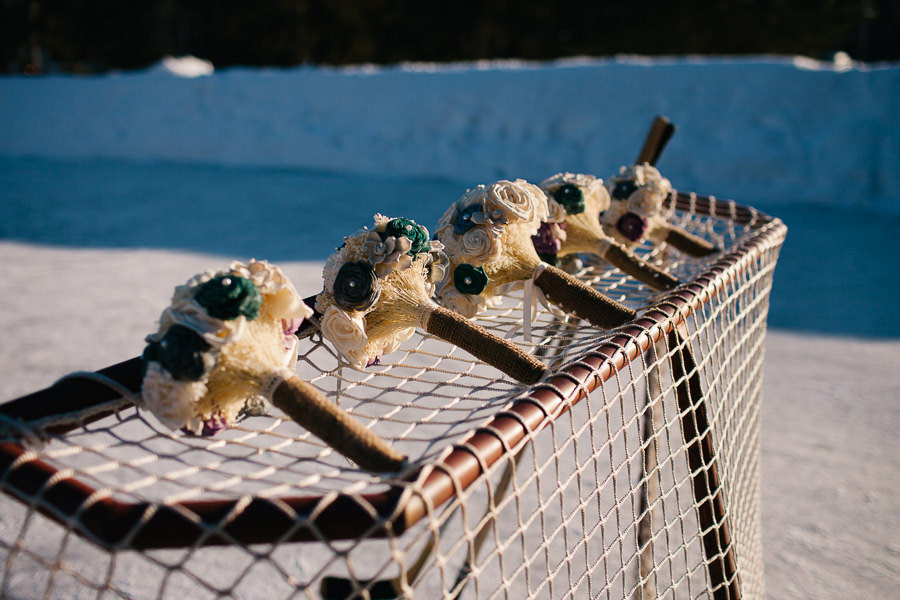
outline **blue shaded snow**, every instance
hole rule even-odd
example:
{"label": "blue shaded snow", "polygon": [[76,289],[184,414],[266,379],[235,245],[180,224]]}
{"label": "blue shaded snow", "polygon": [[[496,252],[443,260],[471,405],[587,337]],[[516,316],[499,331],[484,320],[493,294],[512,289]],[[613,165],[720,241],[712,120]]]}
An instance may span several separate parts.
{"label": "blue shaded snow", "polygon": [[469,188],[501,178],[542,179],[564,169],[607,177],[634,159],[653,116],[667,114],[679,128],[658,164],[677,189],[731,198],[782,218],[790,230],[775,277],[770,319],[772,327],[857,336],[900,337],[900,324],[888,315],[892,301],[900,295],[900,255],[893,246],[900,229],[900,65],[839,65],[789,57],[651,59],[627,57],[535,63],[500,61],[446,65],[413,64],[383,67],[264,69],[231,69],[196,78],[177,77],[161,69],[96,77],[0,77],[0,239],[59,246],[106,248],[163,248],[283,261],[323,261],[342,237],[371,222],[372,213],[409,216],[432,229],[445,208]]}
{"label": "blue shaded snow", "polygon": [[[138,163],[123,161],[68,161],[28,159],[0,159],[0,206],[5,217],[0,221],[0,238],[43,245],[102,248],[158,248],[284,261],[324,261],[345,235],[371,223],[374,212],[410,217],[432,230],[446,207],[475,183],[440,179],[352,175],[281,168],[226,167],[183,163]],[[895,246],[900,229],[900,215],[864,209],[850,210],[828,203],[793,204],[762,199],[739,199],[783,219],[790,229],[776,272],[769,321],[772,327],[832,334],[872,337],[900,337],[900,321],[889,316],[892,301],[900,295],[900,256]]]}

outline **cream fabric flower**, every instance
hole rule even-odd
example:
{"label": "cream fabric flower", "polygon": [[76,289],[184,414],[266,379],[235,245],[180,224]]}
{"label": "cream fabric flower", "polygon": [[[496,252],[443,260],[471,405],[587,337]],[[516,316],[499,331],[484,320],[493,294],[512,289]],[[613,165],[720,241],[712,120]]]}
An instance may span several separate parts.
{"label": "cream fabric flower", "polygon": [[609,191],[607,190],[603,179],[595,178],[593,182],[589,185],[585,194],[589,202],[600,215],[611,207],[611,197]]}
{"label": "cream fabric flower", "polygon": [[438,298],[441,305],[462,315],[467,318],[471,318],[475,317],[481,308],[481,304],[478,300],[479,296],[472,296],[460,293],[451,286],[448,288],[444,288],[443,293],[439,293]]}
{"label": "cream fabric flower", "polygon": [[638,185],[643,185],[656,184],[662,192],[667,193],[671,191],[671,184],[669,180],[662,176],[658,169],[648,164],[637,165],[633,168],[637,176]]}
{"label": "cream fabric flower", "polygon": [[543,220],[547,215],[547,209],[541,189],[520,178],[514,181],[501,180],[492,184],[486,189],[485,200],[485,212],[488,217],[494,219],[495,211],[500,211],[507,216],[529,221],[537,219]]}
{"label": "cream fabric flower", "polygon": [[440,230],[444,227],[451,225],[454,221],[458,210],[462,207],[461,200],[450,205],[441,217],[438,222],[436,230]]}
{"label": "cream fabric flower", "polygon": [[477,226],[465,232],[462,236],[459,246],[461,256],[466,259],[465,261],[475,266],[479,266],[497,257],[500,253],[502,249],[502,243],[497,235],[488,226]]}
{"label": "cream fabric flower", "polygon": [[396,351],[402,343],[409,339],[416,331],[415,327],[400,329],[393,337],[387,340],[382,350],[382,355],[387,355]]}
{"label": "cream fabric flower", "polygon": [[449,259],[444,249],[444,245],[440,242],[432,239],[431,243],[432,249],[429,254],[425,267],[428,275],[427,280],[431,287],[430,292],[433,293],[434,286],[442,282],[447,275],[450,263]]}
{"label": "cream fabric flower", "polygon": [[323,316],[320,324],[323,335],[332,342],[340,354],[355,368],[361,369],[366,366],[367,360],[364,350],[368,340],[363,319],[360,315],[353,315],[332,304],[327,310]]}
{"label": "cream fabric flower", "polygon": [[499,296],[495,296],[483,294],[477,295],[472,295],[464,294],[456,289],[452,281],[452,277],[448,277],[438,288],[435,296],[437,300],[438,304],[459,313],[468,318],[472,318],[485,309],[493,307],[499,304],[502,300]]}
{"label": "cream fabric flower", "polygon": [[411,250],[412,242],[407,238],[402,236],[398,237],[389,236],[383,240],[377,231],[370,231],[367,236],[363,245],[363,251],[367,260],[373,267],[378,277],[382,278],[386,277],[395,270],[400,271],[407,269],[412,265],[413,258],[407,254]]}
{"label": "cream fabric flower", "polygon": [[594,175],[588,174],[566,172],[564,173],[558,173],[544,180],[539,186],[544,190],[550,192],[565,184],[571,184],[584,189],[588,188],[598,180]]}
{"label": "cream fabric flower", "polygon": [[252,259],[247,264],[236,261],[232,262],[229,268],[230,272],[234,274],[251,280],[261,293],[266,294],[274,294],[286,287],[294,288],[284,275],[280,268],[270,264],[266,261],[259,261]]}
{"label": "cream fabric flower", "polygon": [[206,378],[196,381],[176,381],[158,362],[148,362],[147,368],[142,385],[142,398],[145,405],[165,426],[173,430],[177,430],[184,427],[196,433],[202,429],[202,419],[195,413],[197,400],[207,394]]}
{"label": "cream fabric flower", "polygon": [[627,204],[630,211],[644,216],[651,217],[658,214],[662,211],[662,206],[667,194],[658,183],[652,182],[638,188],[628,199]]}
{"label": "cream fabric flower", "polygon": [[548,195],[547,197],[548,215],[544,222],[551,223],[561,223],[565,221],[566,215],[566,211],[562,204],[561,204]]}
{"label": "cream fabric flower", "polygon": [[233,262],[230,266],[231,273],[251,280],[257,287],[262,295],[266,296],[268,309],[273,315],[283,319],[307,319],[314,313],[302,300],[292,283],[284,274],[280,268],[265,261],[258,261],[252,258],[249,263]]}

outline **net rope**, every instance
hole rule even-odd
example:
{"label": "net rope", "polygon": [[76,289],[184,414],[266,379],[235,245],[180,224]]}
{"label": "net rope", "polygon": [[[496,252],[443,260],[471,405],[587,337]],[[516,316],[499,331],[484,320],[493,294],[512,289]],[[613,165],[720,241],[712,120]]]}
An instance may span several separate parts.
{"label": "net rope", "polygon": [[[657,292],[598,261],[583,256],[564,265],[567,270],[645,316],[649,306],[672,310],[667,329],[651,326],[608,332],[538,309],[527,345],[523,338],[521,289],[477,319],[477,323],[533,352],[560,374],[527,390],[458,348],[419,332],[381,364],[360,372],[346,365],[317,332],[301,341],[298,374],[412,459],[411,471],[383,478],[363,472],[273,408],[209,439],[170,432],[141,407],[118,401],[110,415],[95,421],[87,418],[65,435],[31,434],[14,423],[2,423],[2,446],[11,453],[0,483],[9,494],[2,501],[12,518],[0,526],[3,567],[0,595],[9,598],[377,598],[720,598],[738,587],[742,598],[764,598],[760,519],[759,461],[760,391],[769,290],[785,226],[731,202],[704,200],[701,211],[695,195],[685,195],[669,213],[669,221],[733,254],[733,263],[710,279],[722,257],[691,258],[665,247],[640,246],[635,253],[688,283],[671,293]],[[111,543],[93,536],[100,511],[111,504],[137,507],[135,525]],[[728,545],[710,553],[698,513],[720,495],[729,532]],[[711,447],[719,487],[712,489],[710,469],[692,469],[684,421],[691,418]],[[597,349],[616,335],[617,344],[642,348],[618,367],[600,374]],[[144,525],[165,541],[192,527],[201,532],[179,548],[143,544]],[[273,524],[264,531],[240,533],[241,520],[252,508],[267,511]],[[713,583],[709,564],[729,555],[736,565],[732,582]],[[423,516],[405,527],[388,527],[406,502],[422,503]],[[454,493],[438,504],[425,479],[432,473],[447,480]],[[83,492],[76,503],[57,500],[60,486],[75,481]],[[26,470],[40,467],[51,473],[38,486],[23,484]],[[360,513],[369,520],[350,536],[333,535]],[[455,468],[454,458],[465,455],[479,467],[472,478]],[[494,440],[499,456],[488,459],[472,433]],[[202,519],[191,507],[218,501],[226,508]],[[512,423],[527,433],[511,445],[502,423]],[[533,398],[536,392],[561,398],[552,410]],[[684,404],[684,390],[697,383],[703,395]],[[165,519],[169,529],[155,525],[165,507],[179,516]],[[706,481],[706,491],[698,497],[697,481]],[[300,511],[292,499],[305,498]],[[347,506],[347,523],[338,509]]]}

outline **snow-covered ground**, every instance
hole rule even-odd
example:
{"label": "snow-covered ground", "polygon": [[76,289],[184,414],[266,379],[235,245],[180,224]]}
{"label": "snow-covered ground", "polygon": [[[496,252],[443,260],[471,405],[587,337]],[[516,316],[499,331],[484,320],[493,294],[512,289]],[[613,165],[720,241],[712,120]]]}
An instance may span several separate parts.
{"label": "snow-covered ground", "polygon": [[[632,159],[652,116],[664,113],[681,127],[663,161],[668,175],[682,188],[725,196],[771,197],[786,201],[831,199],[880,208],[883,199],[900,197],[897,169],[900,153],[900,123],[895,99],[900,97],[900,76],[896,65],[852,66],[794,58],[652,60],[626,57],[613,60],[572,59],[555,63],[492,62],[441,67],[416,63],[389,68],[361,67],[338,69],[231,69],[211,76],[175,77],[166,68],[94,78],[64,76],[0,78],[0,154],[204,162],[216,164],[291,167],[345,173],[437,177],[478,182],[512,175],[537,180],[562,170],[603,174]],[[198,73],[191,62],[186,74]]]}
{"label": "snow-covered ground", "polygon": [[891,598],[900,566],[900,444],[895,433],[900,427],[900,321],[889,314],[899,291],[900,255],[894,245],[900,231],[900,110],[900,65],[840,68],[803,59],[628,59],[544,64],[408,65],[393,68],[232,70],[191,78],[174,76],[172,64],[145,72],[96,77],[0,78],[0,257],[7,266],[1,285],[0,401],[43,387],[68,371],[99,368],[137,354],[173,287],[198,270],[220,266],[231,258],[266,258],[282,264],[301,292],[318,289],[322,262],[343,234],[370,220],[373,211],[409,215],[430,226],[465,188],[501,177],[540,179],[562,169],[607,175],[634,158],[652,116],[666,113],[680,128],[659,164],[677,187],[734,198],[783,218],[790,230],[775,277],[764,383],[763,450],[763,522],[768,591],[771,598]]}

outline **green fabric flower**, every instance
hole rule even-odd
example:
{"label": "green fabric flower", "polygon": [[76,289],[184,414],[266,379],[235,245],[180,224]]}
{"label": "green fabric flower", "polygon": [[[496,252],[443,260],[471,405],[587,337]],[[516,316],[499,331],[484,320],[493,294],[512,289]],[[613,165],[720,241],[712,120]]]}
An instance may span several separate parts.
{"label": "green fabric flower", "polygon": [[621,200],[626,200],[638,189],[634,180],[623,180],[617,182],[612,192],[612,197]]}
{"label": "green fabric flower", "polygon": [[583,192],[578,186],[566,183],[562,185],[553,192],[553,198],[565,208],[567,214],[572,215],[576,215],[582,213],[585,209],[585,204]]}
{"label": "green fabric flower", "polygon": [[488,282],[488,277],[482,267],[475,267],[469,264],[460,264],[454,269],[453,278],[453,282],[456,289],[463,294],[477,295],[484,291]]}
{"label": "green fabric flower", "polygon": [[158,362],[168,371],[175,380],[186,381],[198,381],[215,366],[215,358],[209,351],[211,346],[194,331],[181,325],[176,324],[169,329],[159,342],[150,342],[146,347],[142,356],[143,361],[142,370],[145,376],[148,362]]}
{"label": "green fabric flower", "polygon": [[260,292],[252,281],[242,277],[228,274],[218,276],[198,286],[194,299],[207,310],[208,315],[218,319],[230,320],[242,315],[251,321],[258,316],[262,300]]}
{"label": "green fabric flower", "polygon": [[557,254],[553,253],[544,253],[538,252],[537,254],[542,261],[546,263],[556,267],[560,267],[561,262]]}
{"label": "green fabric flower", "polygon": [[406,253],[411,256],[424,252],[429,252],[431,249],[427,230],[410,219],[402,218],[396,218],[388,222],[382,235],[382,239],[389,237],[398,237],[402,236],[408,238],[412,243],[410,251]]}

